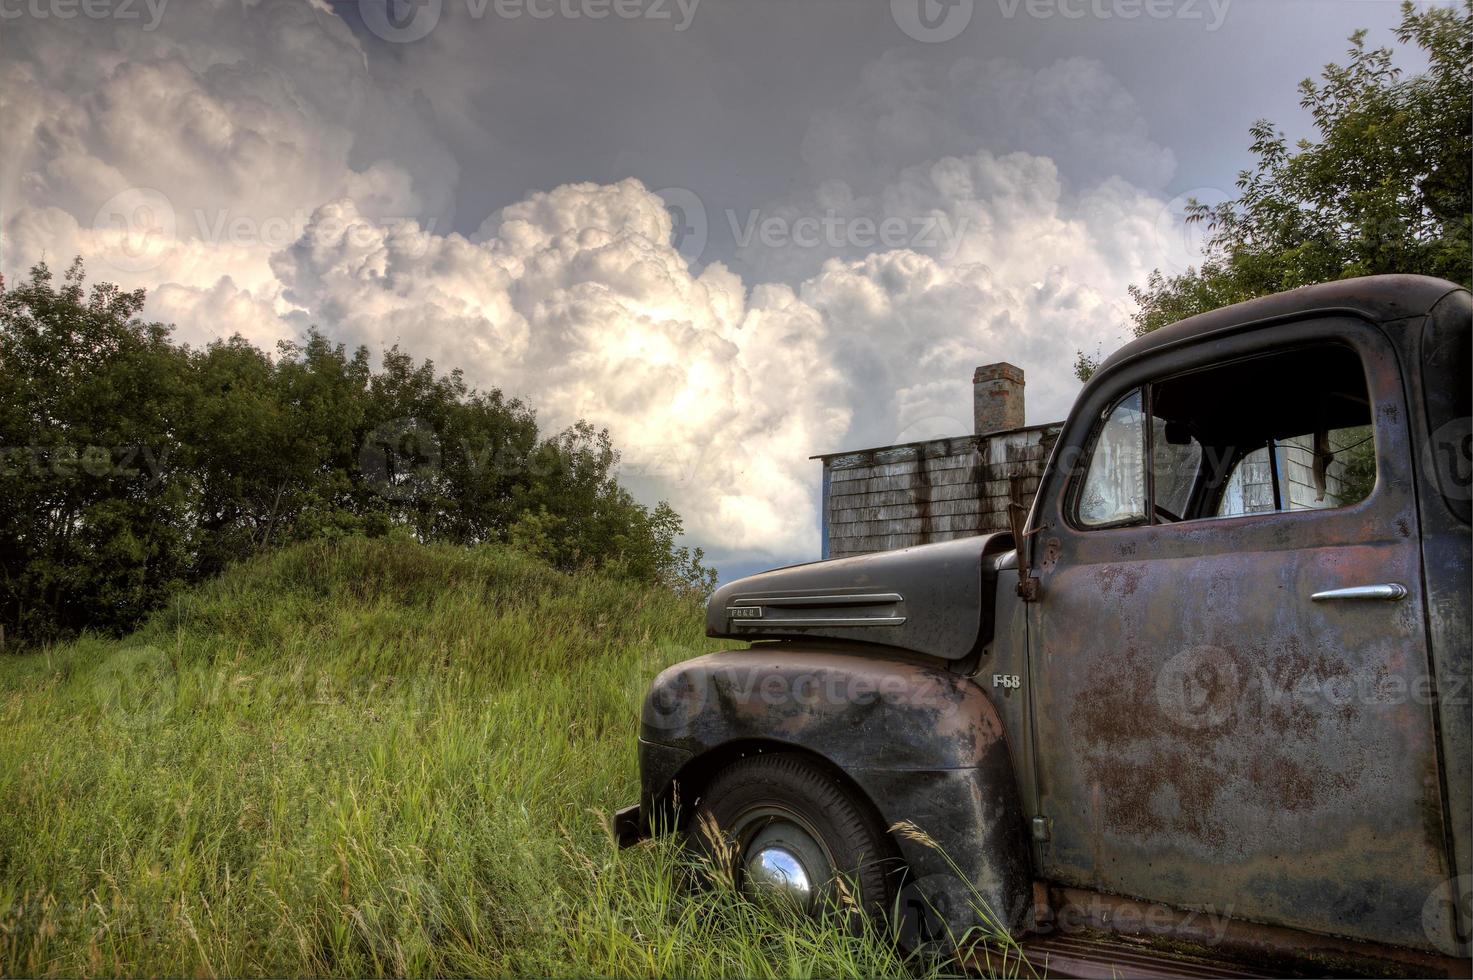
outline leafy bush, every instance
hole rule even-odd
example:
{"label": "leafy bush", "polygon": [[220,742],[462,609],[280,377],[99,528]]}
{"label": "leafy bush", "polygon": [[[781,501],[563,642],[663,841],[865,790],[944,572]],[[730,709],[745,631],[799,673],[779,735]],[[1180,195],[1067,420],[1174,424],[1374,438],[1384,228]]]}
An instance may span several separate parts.
{"label": "leafy bush", "polygon": [[169,327],[139,320],[145,295],[102,283],[86,291],[80,258],[57,285],[45,264],[35,266],[28,281],[0,293],[0,622],[14,635],[41,640],[87,628],[123,632],[182,585],[215,575],[231,563],[291,541],[404,531],[420,541],[471,545],[517,538],[560,569],[593,566],[644,582],[703,591],[714,582],[699,553],[677,546],[681,519],[663,502],[651,510],[639,504],[614,478],[619,457],[606,432],[583,422],[554,435],[540,433],[534,411],[517,400],[470,388],[457,370],[446,376],[395,347],[375,371],[366,348],[350,352],[313,331],[303,344],[283,343],[273,357],[237,336],[197,350],[172,342]]}

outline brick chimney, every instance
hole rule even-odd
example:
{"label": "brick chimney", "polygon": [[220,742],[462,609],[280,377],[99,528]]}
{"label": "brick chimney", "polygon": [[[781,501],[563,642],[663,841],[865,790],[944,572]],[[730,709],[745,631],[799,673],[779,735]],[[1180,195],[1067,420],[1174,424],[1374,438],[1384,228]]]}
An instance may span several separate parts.
{"label": "brick chimney", "polygon": [[1017,366],[1004,362],[976,367],[974,374],[974,432],[978,435],[1004,430],[1024,427],[1024,372]]}

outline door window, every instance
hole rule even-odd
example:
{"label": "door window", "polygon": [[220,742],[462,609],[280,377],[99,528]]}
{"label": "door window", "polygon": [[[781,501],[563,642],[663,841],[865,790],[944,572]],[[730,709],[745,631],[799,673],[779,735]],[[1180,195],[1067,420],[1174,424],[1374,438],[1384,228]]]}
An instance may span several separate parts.
{"label": "door window", "polygon": [[1125,397],[1107,414],[1091,453],[1090,463],[1079,500],[1078,515],[1080,522],[1088,526],[1107,526],[1136,523],[1144,519],[1146,514],[1145,438],[1141,391],[1137,389]]}
{"label": "door window", "polygon": [[1076,521],[1087,528],[1335,508],[1356,504],[1370,495],[1376,481],[1375,448],[1364,370],[1355,351],[1341,344],[1325,344],[1261,355],[1173,377],[1133,390],[1107,413],[1098,430],[1075,506]]}

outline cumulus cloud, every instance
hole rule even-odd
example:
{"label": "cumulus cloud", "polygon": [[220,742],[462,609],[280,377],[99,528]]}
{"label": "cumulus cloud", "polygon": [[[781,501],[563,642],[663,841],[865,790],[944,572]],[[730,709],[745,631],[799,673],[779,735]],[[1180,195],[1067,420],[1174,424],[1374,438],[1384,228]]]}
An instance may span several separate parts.
{"label": "cumulus cloud", "polygon": [[[1123,186],[1101,188],[1099,205],[1080,215],[1061,215],[1058,199],[1025,179],[1028,201],[990,199],[997,214],[957,262],[901,248],[850,260],[833,259],[799,283],[748,286],[718,262],[696,272],[671,244],[672,220],[662,200],[633,178],[614,185],[569,184],[502,209],[472,237],[430,234],[411,224],[388,228],[360,220],[350,200],[320,208],[302,238],[272,260],[286,297],[337,336],[378,349],[396,344],[464,369],[472,382],[527,395],[555,425],[584,417],[609,426],[626,454],[626,477],[649,497],[667,496],[686,517],[691,534],[723,556],[807,552],[817,546],[811,453],[968,431],[970,365],[1004,357],[1026,367],[1037,421],[1060,417],[1076,388],[1060,361],[1118,321],[1124,310],[1100,281],[1122,273],[1118,216],[1150,212],[1157,203]],[[1002,162],[984,154],[939,169],[1047,171],[1047,162],[1017,154]]]}
{"label": "cumulus cloud", "polygon": [[44,255],[59,263],[82,253],[95,276],[150,289],[148,312],[197,342],[238,332],[266,346],[316,324],[336,339],[381,350],[393,345],[526,399],[554,429],[584,418],[609,429],[625,454],[624,479],[644,500],[670,499],[694,540],[724,560],[814,556],[818,549],[816,453],[969,431],[971,366],[1005,358],[1028,370],[1031,420],[1060,418],[1072,399],[1071,354],[1120,332],[1125,286],[1160,261],[1160,187],[1174,166],[1169,152],[1148,140],[1133,102],[1096,64],[1073,60],[1038,72],[998,59],[935,64],[888,54],[868,67],[850,102],[816,118],[802,147],[809,175],[787,199],[754,207],[758,222],[776,221],[787,241],[765,241],[760,223],[739,255],[744,277],[718,262],[694,266],[673,245],[671,212],[642,182],[574,183],[523,195],[465,235],[450,230],[459,171],[417,95],[375,74],[370,52],[324,4],[274,0],[201,0],[173,7],[158,33],[99,30],[75,21],[17,27],[0,81],[0,177],[8,277]]}
{"label": "cumulus cloud", "polygon": [[[156,31],[81,17],[15,18],[6,20],[6,56],[0,72],[0,214],[5,215],[6,274],[12,277],[43,255],[62,263],[82,253],[95,275],[129,286],[169,287],[172,309],[221,309],[221,295],[237,288],[249,293],[249,304],[273,304],[279,290],[269,267],[269,255],[294,241],[323,201],[347,195],[370,217],[430,220],[447,213],[458,170],[455,161],[413,113],[386,112],[410,98],[374,80],[361,44],[326,4],[283,0],[195,0],[169,6]],[[218,329],[191,321],[192,340],[217,336]],[[251,310],[246,324],[263,325],[259,309]],[[151,312],[165,312],[160,288]],[[200,290],[188,303],[180,294]]]}
{"label": "cumulus cloud", "polygon": [[632,178],[615,185],[575,184],[534,195],[494,215],[474,238],[432,234],[410,224],[387,228],[360,221],[352,201],[337,201],[318,210],[301,239],[272,260],[286,296],[336,336],[380,349],[396,344],[464,370],[471,382],[526,394],[553,425],[584,418],[610,426],[626,457],[625,478],[651,496],[667,496],[686,517],[691,534],[725,554],[755,551],[775,554],[815,545],[807,454],[840,438],[848,422],[837,365],[825,361],[823,320],[787,286],[765,286],[751,292],[719,263],[695,274],[671,244],[671,218],[662,201]]}

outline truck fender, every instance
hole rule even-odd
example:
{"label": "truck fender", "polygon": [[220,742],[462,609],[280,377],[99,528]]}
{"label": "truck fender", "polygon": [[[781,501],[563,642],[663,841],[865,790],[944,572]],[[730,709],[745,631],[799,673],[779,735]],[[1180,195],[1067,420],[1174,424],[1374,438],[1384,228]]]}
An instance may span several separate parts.
{"label": "truck fender", "polygon": [[1031,869],[1017,782],[1002,723],[986,694],[973,682],[941,667],[912,662],[881,648],[837,650],[789,642],[709,655],[669,667],[656,678],[645,701],[641,721],[641,807],[650,824],[674,828],[698,799],[704,782],[725,764],[750,752],[799,750],[830,763],[872,805],[891,832],[908,870],[900,911],[941,921],[957,940],[970,928],[992,924],[1019,932],[1031,914]]}

